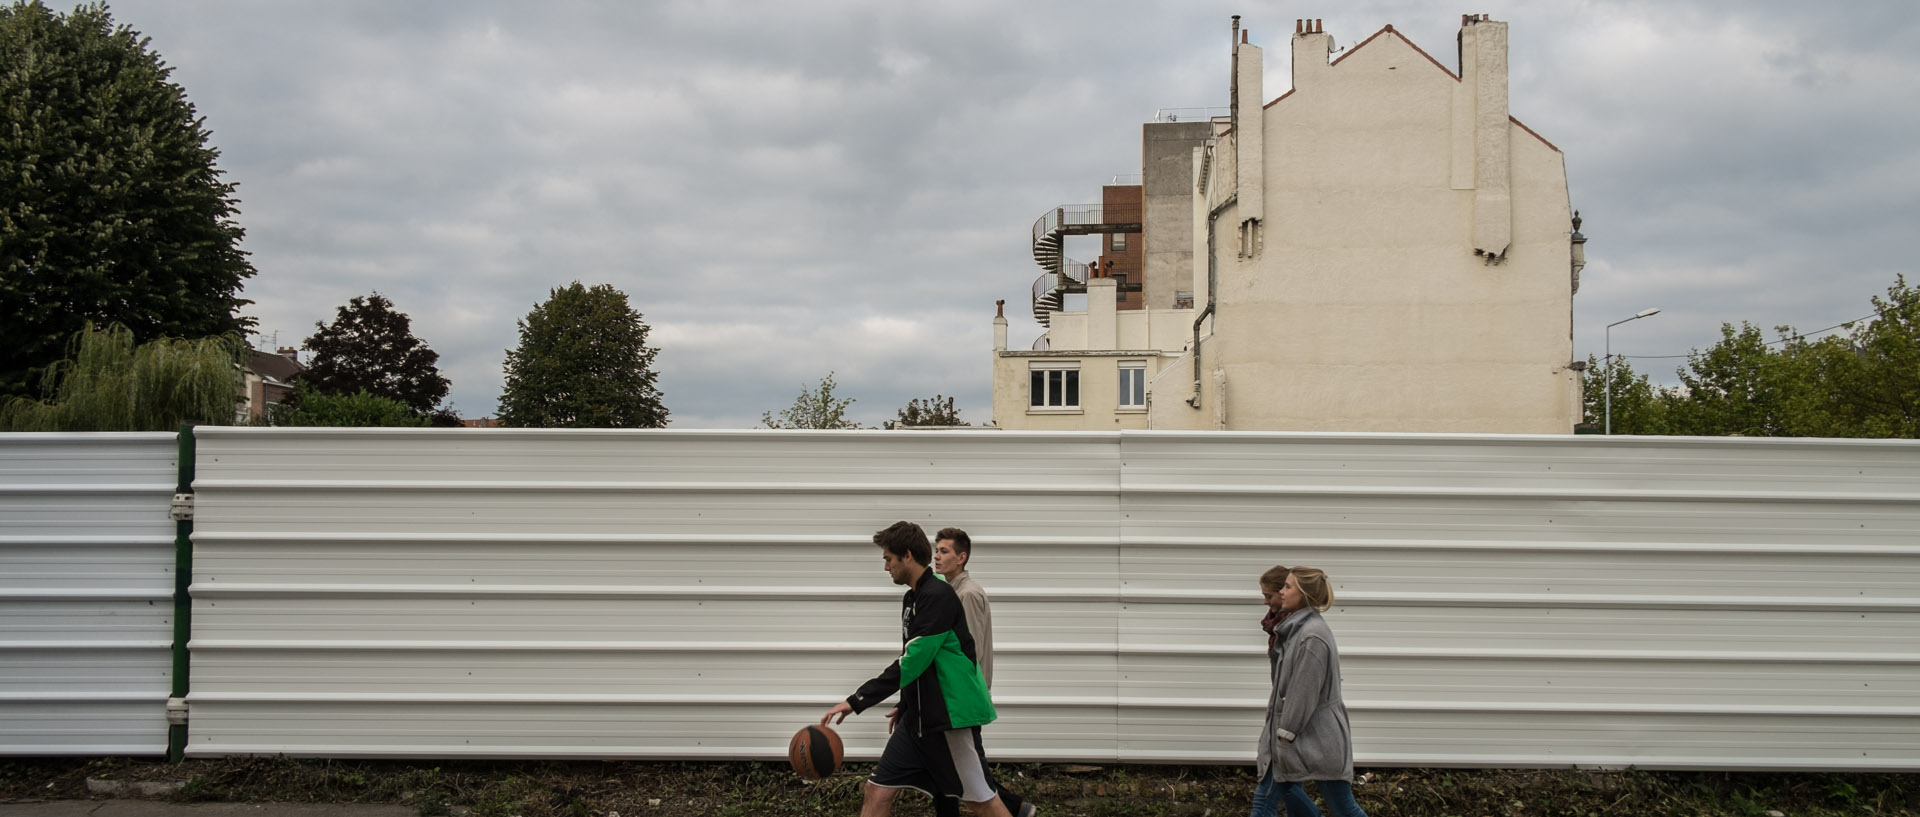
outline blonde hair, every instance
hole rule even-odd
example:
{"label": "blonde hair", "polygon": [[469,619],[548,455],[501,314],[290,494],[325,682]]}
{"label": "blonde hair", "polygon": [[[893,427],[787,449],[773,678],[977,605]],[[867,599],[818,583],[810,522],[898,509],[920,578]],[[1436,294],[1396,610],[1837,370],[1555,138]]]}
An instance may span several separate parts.
{"label": "blonde hair", "polygon": [[1259,579],[1259,586],[1264,590],[1278,591],[1283,585],[1290,570],[1283,565],[1277,565],[1263,572]]}
{"label": "blonde hair", "polygon": [[1307,605],[1320,612],[1328,610],[1334,604],[1334,596],[1326,573],[1320,569],[1308,567],[1295,567],[1290,571]]}

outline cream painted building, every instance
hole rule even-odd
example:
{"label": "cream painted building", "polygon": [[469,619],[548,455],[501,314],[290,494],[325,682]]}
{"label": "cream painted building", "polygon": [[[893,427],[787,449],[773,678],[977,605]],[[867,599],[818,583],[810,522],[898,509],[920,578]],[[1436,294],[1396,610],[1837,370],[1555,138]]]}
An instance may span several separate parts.
{"label": "cream painted building", "polygon": [[[1560,150],[1508,114],[1507,24],[1472,15],[1462,19],[1457,74],[1389,26],[1338,55],[1317,21],[1298,21],[1291,42],[1292,89],[1262,105],[1262,50],[1235,26],[1230,110],[1223,116],[1146,125],[1143,206],[1119,207],[1111,185],[1101,206],[1059,207],[1034,227],[1035,258],[1047,270],[1033,288],[1035,314],[1048,329],[1029,351],[1008,350],[1004,317],[995,318],[994,423],[1003,428],[1105,430],[1114,428],[1569,433],[1580,417],[1579,376],[1572,360],[1572,301],[1582,260]],[[1102,236],[1101,260],[1085,265],[1063,257],[1064,238],[1075,233]],[[1136,281],[1113,273],[1115,237],[1146,260]],[[1084,308],[1068,312],[1067,296],[1084,293]],[[1169,160],[1170,146],[1186,153],[1186,161]]]}

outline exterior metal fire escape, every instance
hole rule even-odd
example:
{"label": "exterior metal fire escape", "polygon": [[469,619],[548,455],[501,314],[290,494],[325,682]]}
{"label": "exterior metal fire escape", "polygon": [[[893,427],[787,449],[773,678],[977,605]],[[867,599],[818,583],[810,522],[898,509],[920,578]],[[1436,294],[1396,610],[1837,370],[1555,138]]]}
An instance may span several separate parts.
{"label": "exterior metal fire escape", "polygon": [[1142,232],[1142,213],[1139,205],[1107,206],[1094,204],[1061,206],[1039,218],[1033,225],[1033,256],[1038,266],[1045,271],[1032,284],[1033,315],[1042,326],[1050,325],[1051,315],[1063,308],[1065,294],[1085,292],[1089,265],[1064,256],[1062,249],[1065,236]]}

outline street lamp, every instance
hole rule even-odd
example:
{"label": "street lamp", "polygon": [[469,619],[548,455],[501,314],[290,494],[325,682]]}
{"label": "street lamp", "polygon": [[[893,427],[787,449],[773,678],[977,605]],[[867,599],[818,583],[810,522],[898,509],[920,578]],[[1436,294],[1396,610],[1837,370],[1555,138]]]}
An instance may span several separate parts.
{"label": "street lamp", "polygon": [[1612,327],[1635,320],[1652,316],[1662,311],[1657,308],[1650,308],[1641,311],[1630,317],[1607,325],[1605,335],[1606,364],[1605,375],[1605,424],[1604,433],[1611,435],[1611,380],[1612,358],[1610,350],[1610,332]]}

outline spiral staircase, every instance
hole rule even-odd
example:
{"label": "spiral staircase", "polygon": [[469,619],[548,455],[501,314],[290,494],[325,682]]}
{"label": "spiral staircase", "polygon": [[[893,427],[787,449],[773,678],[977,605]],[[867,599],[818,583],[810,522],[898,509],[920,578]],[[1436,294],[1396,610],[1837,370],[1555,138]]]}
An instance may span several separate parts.
{"label": "spiral staircase", "polygon": [[1044,326],[1050,325],[1052,314],[1063,309],[1065,294],[1085,292],[1089,265],[1064,256],[1063,250],[1064,238],[1069,235],[1140,233],[1142,229],[1141,207],[1137,205],[1108,206],[1093,204],[1089,205],[1063,205],[1040,217],[1033,225],[1033,256],[1037,265],[1045,271],[1034,282],[1032,288],[1032,305],[1035,319]]}

